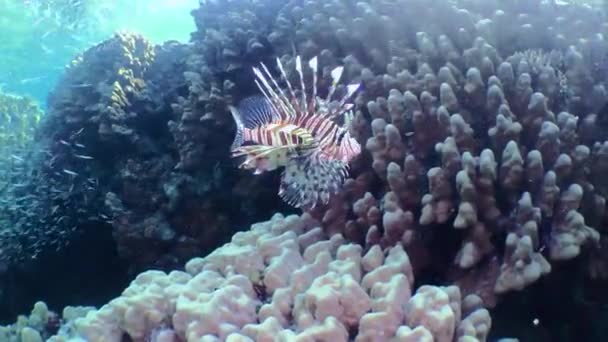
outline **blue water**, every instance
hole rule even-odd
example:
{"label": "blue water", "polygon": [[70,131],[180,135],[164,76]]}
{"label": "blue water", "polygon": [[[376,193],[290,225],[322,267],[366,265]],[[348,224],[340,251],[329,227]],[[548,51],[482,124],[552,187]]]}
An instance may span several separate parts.
{"label": "blue water", "polygon": [[0,0],[0,20],[2,47],[0,55],[0,91],[33,97],[42,108],[46,107],[47,96],[61,76],[66,65],[81,52],[103,40],[108,39],[115,31],[124,30],[140,33],[154,43],[159,44],[168,40],[188,41],[191,32],[195,31],[195,26],[189,12],[198,6],[198,0],[6,0]]}

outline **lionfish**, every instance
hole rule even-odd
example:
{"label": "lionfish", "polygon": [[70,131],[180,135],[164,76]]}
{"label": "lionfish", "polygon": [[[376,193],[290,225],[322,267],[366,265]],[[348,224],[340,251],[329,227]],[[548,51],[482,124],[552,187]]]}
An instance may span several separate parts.
{"label": "lionfish", "polygon": [[[231,149],[234,157],[246,156],[240,167],[246,169],[254,169],[255,174],[284,167],[280,182],[279,196],[291,206],[310,210],[319,204],[327,204],[331,195],[339,190],[348,174],[348,163],[362,151],[360,145],[348,132],[353,119],[353,104],[346,101],[359,89],[359,84],[351,84],[347,86],[344,96],[336,101],[332,101],[344,69],[341,65],[331,71],[332,82],[325,100],[317,95],[317,84],[318,64],[316,56],[309,61],[308,66],[312,70],[313,80],[312,94],[307,94],[304,80],[301,57],[296,56],[296,70],[299,76],[300,88],[297,95],[287,76],[281,61],[277,57],[277,65],[288,89],[282,89],[267,67],[262,63],[253,69],[256,78],[255,82],[262,94],[242,100],[237,107],[229,107],[238,129]],[[338,123],[341,117],[343,124]]]}

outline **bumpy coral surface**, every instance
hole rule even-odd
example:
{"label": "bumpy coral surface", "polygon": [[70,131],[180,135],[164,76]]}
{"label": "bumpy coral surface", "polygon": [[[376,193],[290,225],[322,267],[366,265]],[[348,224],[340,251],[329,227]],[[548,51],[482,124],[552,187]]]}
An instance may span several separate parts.
{"label": "bumpy coral surface", "polygon": [[44,302],[36,302],[28,316],[20,315],[15,323],[7,326],[0,326],[0,340],[8,342],[40,342],[48,339],[52,336],[59,332],[60,328],[65,330],[69,329],[73,321],[78,318],[83,317],[90,311],[96,309],[92,307],[65,307],[61,316],[50,310]]}
{"label": "bumpy coral surface", "polygon": [[462,298],[458,287],[423,286],[416,291],[412,289],[414,278],[408,255],[400,245],[383,252],[378,245],[365,252],[361,245],[346,242],[339,233],[328,238],[308,215],[284,217],[276,214],[270,221],[255,224],[250,231],[237,233],[230,242],[203,258],[196,258],[187,263],[185,271],[162,272],[150,271],[140,274],[119,298],[75,321],[72,331],[53,337],[49,341],[121,341],[125,334],[133,341],[372,341],[485,341],[491,325],[490,315],[476,295]]}

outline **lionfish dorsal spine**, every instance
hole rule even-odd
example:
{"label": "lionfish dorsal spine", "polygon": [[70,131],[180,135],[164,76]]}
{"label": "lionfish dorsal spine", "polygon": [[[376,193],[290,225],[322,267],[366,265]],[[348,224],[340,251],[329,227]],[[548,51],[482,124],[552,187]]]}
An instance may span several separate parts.
{"label": "lionfish dorsal spine", "polygon": [[339,115],[343,113],[345,114],[353,108],[355,106],[352,104],[347,102],[358,89],[359,89],[360,85],[359,83],[355,84],[351,84],[347,85],[347,91],[344,97],[341,99],[336,115]]}
{"label": "lionfish dorsal spine", "polygon": [[317,86],[318,60],[316,56],[309,61],[309,66],[312,70],[313,74],[313,91],[311,99],[311,112],[308,114],[313,114],[316,109]]}
{"label": "lionfish dorsal spine", "polygon": [[338,66],[331,71],[332,83],[330,87],[329,92],[326,99],[326,103],[330,101],[337,87],[337,85],[342,75],[344,68],[343,66]]}
{"label": "lionfish dorsal spine", "polygon": [[298,72],[300,80],[301,90],[301,95],[302,97],[300,106],[303,113],[308,113],[306,95],[306,91],[302,69],[301,56],[297,55],[299,56],[296,56],[296,71]]}
{"label": "lionfish dorsal spine", "polygon": [[346,103],[352,96],[360,87],[360,83],[351,84],[347,85],[347,90],[345,95],[340,99],[338,104],[335,108],[331,109],[327,112],[326,116],[330,118],[337,117],[347,113],[349,111],[355,106],[351,103]]}
{"label": "lionfish dorsal spine", "polygon": [[344,116],[344,129],[349,130],[350,130],[351,127],[354,120],[354,115],[351,109],[353,106],[352,104],[349,109],[345,111]]}
{"label": "lionfish dorsal spine", "polygon": [[356,84],[351,84],[347,85],[347,93],[342,102],[344,104],[346,101],[347,100],[352,97],[355,92],[360,88],[360,83],[354,83]]}
{"label": "lionfish dorsal spine", "polygon": [[259,68],[254,67],[253,70],[256,77],[256,78],[255,82],[259,89],[268,100],[270,100],[275,96],[274,92],[270,86],[264,75],[262,73]]}
{"label": "lionfish dorsal spine", "polygon": [[286,115],[291,116],[295,115],[295,110],[293,106],[284,92],[270,72],[264,63],[261,63],[261,65],[264,70],[274,86],[278,90],[279,94],[276,94],[276,100],[280,102],[283,108]]}
{"label": "lionfish dorsal spine", "polygon": [[261,91],[263,95],[267,100],[272,109],[278,113],[279,113],[278,109],[275,104],[271,99],[272,97],[271,98],[272,95],[266,91],[264,86],[263,85],[263,81],[261,84],[260,82],[257,78],[255,81],[255,83],[260,91]]}
{"label": "lionfish dorsal spine", "polygon": [[296,96],[293,88],[288,78],[282,63],[280,59],[277,56],[277,65],[279,69],[282,76],[286,83],[291,96],[291,97],[295,99]]}
{"label": "lionfish dorsal spine", "polygon": [[[282,112],[289,113],[289,110],[286,106],[282,99],[273,89],[266,78],[263,74],[260,69],[254,67],[253,69],[257,79],[255,82],[260,90],[264,95],[277,114]],[[282,110],[276,107],[280,106]],[[265,66],[262,64],[263,68]]]}

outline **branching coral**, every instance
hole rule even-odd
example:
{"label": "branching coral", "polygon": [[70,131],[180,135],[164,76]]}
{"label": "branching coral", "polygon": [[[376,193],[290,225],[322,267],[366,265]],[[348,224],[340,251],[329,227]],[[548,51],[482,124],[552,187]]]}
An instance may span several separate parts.
{"label": "branching coral", "polygon": [[[270,37],[294,37],[294,43],[300,53],[319,56],[326,64],[345,62],[348,77],[362,81],[366,90],[358,97],[359,109],[355,129],[373,161],[368,165],[356,164],[357,190],[347,189],[345,196],[337,196],[324,214],[322,210],[315,212],[329,231],[340,231],[340,221],[345,236],[388,247],[398,242],[417,249],[426,244],[419,237],[425,229],[439,236],[445,229],[459,229],[463,235],[461,248],[453,257],[458,268],[480,267],[496,257],[504,264],[495,290],[500,293],[532,283],[550,270],[548,260],[574,259],[586,247],[597,248],[605,220],[605,193],[593,170],[601,168],[602,134],[592,127],[598,120],[596,113],[606,102],[603,80],[591,78],[595,64],[604,62],[598,51],[604,51],[607,45],[603,39],[584,39],[596,32],[592,24],[580,24],[575,36],[569,28],[586,9],[572,5],[572,10],[555,19],[551,8],[540,2],[530,3],[525,9],[536,8],[539,17],[534,20],[523,14],[515,23],[505,22],[505,14],[525,11],[516,4],[506,3],[487,18],[476,17],[477,2],[469,2],[460,9],[438,1],[424,9],[421,2],[411,1],[406,12],[392,11],[391,6],[361,2],[352,7],[338,2],[323,5],[309,1],[301,5],[289,3],[280,12],[276,27]],[[536,40],[542,30],[552,37],[544,50],[528,50],[539,46]],[[270,40],[279,52],[290,54],[285,46]],[[411,27],[420,29],[411,41],[403,38],[414,36]],[[405,173],[400,165],[410,165]],[[400,28],[396,22],[409,24]]]}

